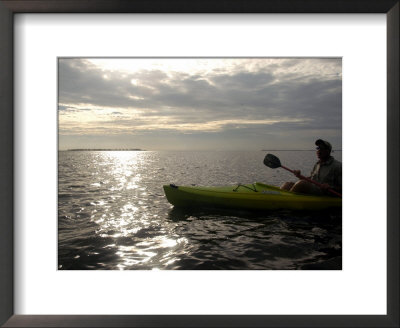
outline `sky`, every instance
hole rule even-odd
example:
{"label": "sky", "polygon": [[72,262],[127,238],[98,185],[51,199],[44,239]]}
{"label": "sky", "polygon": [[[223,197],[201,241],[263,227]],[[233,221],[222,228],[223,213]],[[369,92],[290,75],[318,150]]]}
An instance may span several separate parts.
{"label": "sky", "polygon": [[61,58],[58,63],[58,110],[59,150],[96,148],[118,149],[137,148],[148,150],[270,150],[314,149],[314,141],[320,138],[330,141],[334,149],[341,149],[342,137],[342,58]]}

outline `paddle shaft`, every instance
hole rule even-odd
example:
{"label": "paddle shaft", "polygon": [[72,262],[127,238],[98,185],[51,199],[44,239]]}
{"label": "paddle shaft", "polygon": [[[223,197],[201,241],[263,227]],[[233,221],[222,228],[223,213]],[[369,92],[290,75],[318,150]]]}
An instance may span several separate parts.
{"label": "paddle shaft", "polygon": [[[318,186],[321,188],[322,188],[322,184],[319,183],[313,180],[302,175],[297,176],[301,179],[305,180]],[[342,197],[342,195],[330,188],[327,189],[327,190],[332,193],[336,195],[337,196]],[[282,165],[281,166],[282,168],[294,174],[294,171]]]}

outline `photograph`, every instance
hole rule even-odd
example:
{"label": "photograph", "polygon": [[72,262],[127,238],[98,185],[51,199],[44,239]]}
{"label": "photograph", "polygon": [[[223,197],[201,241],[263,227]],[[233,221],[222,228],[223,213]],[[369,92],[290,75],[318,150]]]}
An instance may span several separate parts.
{"label": "photograph", "polygon": [[342,270],[342,57],[57,57],[58,99],[58,205],[57,244],[58,270]]}

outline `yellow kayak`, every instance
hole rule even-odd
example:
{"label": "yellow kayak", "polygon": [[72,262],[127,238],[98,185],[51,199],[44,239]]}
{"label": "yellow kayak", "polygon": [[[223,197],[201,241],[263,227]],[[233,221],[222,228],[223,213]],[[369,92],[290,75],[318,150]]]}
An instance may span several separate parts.
{"label": "yellow kayak", "polygon": [[216,187],[194,186],[177,186],[172,184],[163,186],[167,199],[171,204],[177,207],[191,207],[195,208],[212,207],[219,207],[240,209],[253,210],[271,210],[280,209],[303,210],[320,210],[329,208],[342,207],[342,199],[337,197],[305,195],[282,190],[277,187],[261,183],[253,183],[255,184]]}

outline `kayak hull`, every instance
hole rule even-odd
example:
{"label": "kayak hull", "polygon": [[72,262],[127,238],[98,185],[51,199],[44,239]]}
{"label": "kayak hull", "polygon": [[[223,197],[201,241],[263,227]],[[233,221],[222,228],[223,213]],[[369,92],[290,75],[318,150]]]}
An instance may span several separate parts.
{"label": "kayak hull", "polygon": [[173,205],[177,207],[189,207],[193,208],[216,207],[252,210],[275,210],[279,209],[302,210],[321,210],[329,208],[342,207],[342,202],[341,198],[325,196],[318,196],[299,194],[282,190],[276,187],[260,183],[253,183],[255,184],[217,187],[185,186],[164,185],[163,188],[168,201]]}

